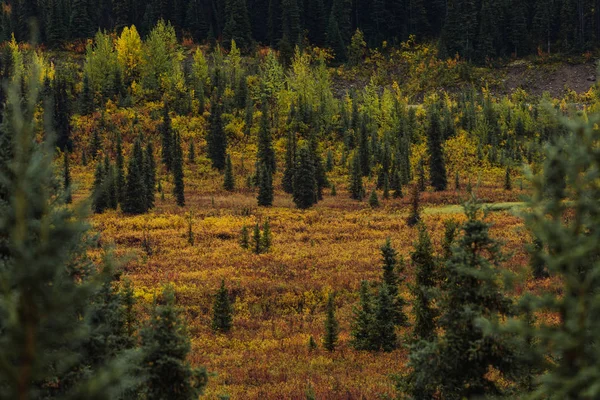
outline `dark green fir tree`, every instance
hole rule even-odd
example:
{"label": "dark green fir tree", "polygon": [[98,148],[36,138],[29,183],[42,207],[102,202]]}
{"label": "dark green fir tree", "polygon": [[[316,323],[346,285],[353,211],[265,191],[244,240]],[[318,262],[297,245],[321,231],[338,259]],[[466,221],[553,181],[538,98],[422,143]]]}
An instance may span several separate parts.
{"label": "dark green fir tree", "polygon": [[229,294],[223,279],[222,281],[219,290],[217,291],[213,305],[212,324],[212,328],[215,332],[224,333],[228,333],[232,328],[233,321],[232,316],[232,312],[233,312],[229,297]]}
{"label": "dark green fir tree", "polygon": [[323,342],[323,347],[330,352],[334,351],[338,343],[339,329],[339,325],[335,315],[335,303],[334,301],[335,297],[333,293],[330,293],[327,300],[326,311],[326,317],[324,325],[325,331]]}
{"label": "dark green fir tree", "polygon": [[145,326],[141,331],[141,342],[144,358],[142,366],[146,378],[142,388],[143,397],[149,400],[172,399],[189,400],[196,399],[202,393],[207,382],[208,376],[205,368],[193,368],[187,360],[191,347],[187,329],[180,308],[176,306],[174,289],[166,287],[156,304]]}
{"label": "dark green fir tree", "polygon": [[233,191],[235,188],[235,180],[233,172],[233,168],[230,156],[228,155],[227,154],[224,176],[224,181],[223,186],[225,190],[229,191]]}
{"label": "dark green fir tree", "polygon": [[301,209],[308,209],[317,202],[317,184],[315,176],[315,166],[309,150],[306,146],[302,146],[298,152],[294,169],[293,184],[293,200],[297,207]]}
{"label": "dark green fir tree", "polygon": [[173,183],[174,181],[173,193],[176,199],[177,205],[181,207],[185,206],[184,180],[183,163],[183,153],[180,136],[177,132],[174,137],[173,148]]}

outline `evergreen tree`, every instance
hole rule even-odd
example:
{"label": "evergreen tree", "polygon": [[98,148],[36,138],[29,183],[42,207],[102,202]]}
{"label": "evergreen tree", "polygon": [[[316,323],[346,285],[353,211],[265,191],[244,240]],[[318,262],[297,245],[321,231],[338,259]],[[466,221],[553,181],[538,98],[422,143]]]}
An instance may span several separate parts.
{"label": "evergreen tree", "polygon": [[529,255],[529,265],[531,269],[533,278],[536,279],[543,279],[549,276],[544,258],[543,245],[542,241],[538,238],[534,238],[528,249]]}
{"label": "evergreen tree", "polygon": [[83,85],[81,94],[79,102],[80,108],[79,110],[82,115],[87,115],[91,114],[94,110],[94,100],[92,88],[90,86],[89,77],[87,73],[84,73],[83,80]]}
{"label": "evergreen tree", "polygon": [[441,127],[439,115],[436,107],[431,107],[429,114],[428,137],[428,150],[430,157],[429,166],[431,185],[437,191],[442,191],[446,189],[447,185],[447,179],[442,146]]}
{"label": "evergreen tree", "polygon": [[246,225],[245,224],[242,228],[240,242],[240,246],[244,249],[248,249],[250,245],[249,234],[248,229]]}
{"label": "evergreen tree", "polygon": [[71,136],[72,129],[70,120],[71,116],[71,108],[67,91],[67,84],[64,78],[60,77],[55,79],[54,88],[54,107],[53,120],[54,124],[53,128],[57,138],[56,143],[57,147],[62,151],[68,150],[70,153],[73,149],[73,144]]}
{"label": "evergreen tree", "polygon": [[259,223],[257,222],[254,228],[252,242],[253,240],[253,250],[255,254],[261,254],[263,249],[262,246],[262,240]]}
{"label": "evergreen tree", "polygon": [[230,156],[228,155],[227,154],[224,176],[224,183],[223,185],[225,190],[229,191],[233,191],[235,188],[235,181],[233,173],[233,169]]}
{"label": "evergreen tree", "polygon": [[225,20],[225,24],[223,32],[223,37],[226,43],[230,43],[233,41],[242,49],[249,50],[252,40],[250,20],[247,7],[245,0],[225,0],[225,11],[224,16]]}
{"label": "evergreen tree", "polygon": [[411,209],[409,217],[407,219],[407,223],[409,226],[413,226],[417,224],[421,219],[420,214],[420,193],[418,185],[412,185],[411,202]]}
{"label": "evergreen tree", "polygon": [[338,21],[336,19],[333,9],[329,16],[326,33],[326,42],[328,46],[332,49],[335,56],[336,61],[341,62],[346,61],[346,53],[344,40],[341,33]]}
{"label": "evergreen tree", "polygon": [[511,175],[510,167],[506,167],[504,183],[504,188],[507,192],[508,191],[512,190],[512,186]]}
{"label": "evergreen tree", "polygon": [[501,392],[495,381],[489,379],[489,368],[494,368],[505,377],[516,371],[515,359],[515,350],[507,339],[506,335],[487,335],[478,320],[484,318],[492,323],[496,323],[512,314],[512,304],[510,299],[503,294],[498,282],[498,268],[502,259],[498,243],[489,237],[489,226],[479,218],[480,210],[474,200],[464,205],[467,219],[462,228],[463,234],[453,248],[452,255],[446,264],[447,269],[442,306],[443,312],[439,319],[439,325],[444,334],[443,338],[432,342],[430,347],[425,346],[421,350],[431,356],[428,366],[422,365],[416,371],[436,385],[443,398],[466,398],[496,394]]}
{"label": "evergreen tree", "polygon": [[223,106],[217,98],[215,93],[211,101],[211,113],[209,119],[209,131],[207,139],[208,145],[208,155],[212,162],[212,166],[219,170],[225,169],[227,142],[222,120]]}
{"label": "evergreen tree", "polygon": [[352,168],[350,172],[350,180],[349,187],[351,198],[355,200],[361,201],[364,195],[364,191],[362,179],[362,172],[359,155],[355,154],[352,161]]}
{"label": "evergreen tree", "polygon": [[477,6],[475,0],[449,0],[447,3],[447,14],[441,38],[441,46],[444,54],[451,57],[457,54],[469,61],[474,57],[474,53],[476,38],[479,32],[477,24]]}
{"label": "evergreen tree", "polygon": [[267,218],[263,226],[263,233],[261,239],[261,246],[260,246],[263,252],[268,252],[271,246],[272,242],[271,232],[270,227],[269,219]]}
{"label": "evergreen tree", "polygon": [[369,205],[373,208],[378,208],[380,205],[376,191],[373,189],[369,198]]}
{"label": "evergreen tree", "polygon": [[176,198],[177,205],[181,207],[185,206],[184,182],[183,163],[183,153],[180,136],[177,132],[174,137],[173,150],[173,180],[174,182],[173,193]]}
{"label": "evergreen tree", "polygon": [[65,203],[69,204],[72,202],[71,187],[71,180],[69,160],[69,154],[66,150],[63,154],[64,159],[63,164],[63,187],[65,194]]}
{"label": "evergreen tree", "polygon": [[371,173],[371,148],[369,142],[369,132],[367,116],[363,116],[360,130],[359,135],[358,152],[360,159],[360,163],[363,177],[368,177]]}
{"label": "evergreen tree", "polygon": [[108,202],[106,186],[105,181],[105,171],[102,163],[98,162],[95,172],[94,179],[92,201],[92,207],[95,213],[103,213],[108,206]]}
{"label": "evergreen tree", "polygon": [[92,138],[90,152],[91,157],[95,160],[102,146],[99,129],[95,129],[92,134]]}
{"label": "evergreen tree", "polygon": [[94,24],[89,14],[91,8],[87,0],[73,0],[70,10],[71,10],[70,21],[70,29],[71,37],[75,39],[84,39],[93,36],[94,32]]}
{"label": "evergreen tree", "polygon": [[453,219],[448,220],[444,221],[444,233],[442,245],[442,256],[444,260],[448,260],[452,254],[452,246],[454,245],[457,233],[459,227],[459,223]]}
{"label": "evergreen tree", "polygon": [[334,294],[330,293],[328,297],[326,309],[325,330],[325,334],[323,340],[323,347],[330,352],[334,351],[336,347],[338,342],[339,328],[338,322],[335,316]]}
{"label": "evergreen tree", "polygon": [[[2,352],[0,367],[0,385],[3,397],[13,399],[54,398],[117,398],[132,382],[134,359],[126,359],[131,354],[107,354],[102,366],[92,366],[84,356],[84,349],[90,338],[91,332],[100,327],[91,320],[91,310],[102,274],[89,261],[87,253],[98,244],[90,239],[87,226],[77,208],[65,207],[63,199],[56,196],[55,173],[52,162],[55,144],[46,139],[38,143],[34,108],[37,104],[38,90],[33,78],[29,94],[31,101],[26,109],[15,103],[16,83],[11,83],[8,88],[11,95],[7,102],[5,120],[0,132],[0,139],[10,139],[9,148],[2,147],[2,168],[0,228],[0,269],[3,289],[0,294],[0,345]],[[8,166],[12,173],[4,175]],[[100,270],[108,263],[102,262]]]}
{"label": "evergreen tree", "polygon": [[288,133],[286,145],[285,164],[285,168],[283,174],[282,181],[282,185],[284,192],[292,194],[294,190],[294,180],[296,161],[296,133],[289,129]]}
{"label": "evergreen tree", "polygon": [[208,376],[204,368],[192,368],[186,359],[190,351],[190,341],[185,323],[182,319],[181,310],[175,305],[175,294],[172,288],[166,287],[154,308],[149,320],[141,331],[141,341],[144,357],[143,364],[146,377],[143,387],[143,397],[149,400],[172,399],[190,400],[198,398],[206,385]]}
{"label": "evergreen tree", "polygon": [[395,325],[402,326],[407,325],[407,317],[404,311],[405,301],[399,294],[398,287],[402,279],[399,275],[402,265],[398,262],[396,250],[392,246],[389,237],[381,248],[383,263],[382,283],[386,285],[388,293],[393,302],[392,306],[394,313],[392,320]]}
{"label": "evergreen tree", "polygon": [[269,112],[267,100],[263,98],[263,106],[260,129],[259,128],[258,147],[257,158],[258,162],[266,167],[272,175],[276,170],[276,162],[274,149],[273,149],[271,128],[269,121]]}
{"label": "evergreen tree", "polygon": [[196,160],[196,154],[195,150],[194,139],[190,140],[188,151],[188,161],[190,164],[194,164]]}
{"label": "evergreen tree", "polygon": [[308,209],[317,202],[317,184],[315,176],[315,170],[314,163],[309,150],[306,146],[300,147],[300,149],[296,158],[296,164],[293,170],[294,171],[293,180],[293,200],[297,207],[301,209]]}
{"label": "evergreen tree", "polygon": [[423,193],[426,189],[425,168],[423,159],[420,159],[417,166],[417,181],[418,191]]}
{"label": "evergreen tree", "polygon": [[104,163],[105,179],[105,186],[107,195],[108,203],[108,208],[116,210],[118,206],[117,188],[116,181],[116,176],[113,165],[110,162],[108,155],[105,155]]}
{"label": "evergreen tree", "polygon": [[230,332],[232,325],[232,313],[233,311],[230,302],[228,290],[226,289],[224,280],[222,280],[221,285],[215,296],[213,307],[212,328],[215,332],[226,333]]}
{"label": "evergreen tree", "polygon": [[375,335],[374,328],[374,309],[373,300],[369,290],[369,286],[367,281],[362,281],[361,283],[359,295],[360,299],[359,307],[353,310],[353,317],[351,335],[352,336],[351,345],[358,350],[363,350],[372,351],[376,350],[374,346],[374,339]]}
{"label": "evergreen tree", "polygon": [[160,131],[162,143],[162,160],[168,172],[172,170],[173,164],[173,144],[174,138],[168,104],[165,99],[163,106],[163,120],[160,126]]}
{"label": "evergreen tree", "polygon": [[272,205],[274,198],[272,180],[272,176],[271,172],[267,166],[264,163],[259,166],[258,174],[259,178],[259,190],[257,198],[259,206],[263,206],[267,207]]}
{"label": "evergreen tree", "polygon": [[[531,296],[529,303],[534,312],[552,313],[558,316],[557,320],[535,324],[522,321],[518,330],[506,328],[520,336],[529,335],[540,347],[528,347],[528,355],[537,362],[536,366],[546,371],[534,393],[541,398],[559,399],[596,398],[600,393],[596,384],[599,378],[597,333],[600,329],[598,290],[600,286],[598,275],[600,206],[596,200],[599,195],[596,172],[600,166],[595,146],[599,139],[599,133],[594,125],[598,122],[593,118],[588,121],[572,121],[567,124],[572,133],[559,138],[544,150],[545,163],[542,172],[533,178],[534,192],[530,201],[530,210],[526,215],[526,223],[534,238],[539,239],[547,271],[561,283],[560,294],[551,295],[545,292],[539,296]],[[550,189],[545,178],[555,167],[562,171],[564,181],[553,183],[559,187]],[[568,205],[561,196],[564,191],[571,194]],[[551,366],[545,363],[548,353],[553,355]]]}
{"label": "evergreen tree", "polygon": [[123,212],[130,214],[141,214],[147,212],[147,204],[146,200],[147,194],[144,173],[142,170],[143,164],[143,154],[139,138],[137,138],[134,144],[133,152],[129,159],[126,186],[122,207]]}
{"label": "evergreen tree", "polygon": [[281,21],[282,31],[282,37],[289,41],[292,47],[300,45],[303,38],[303,31],[301,26],[300,13],[300,9],[297,0],[282,0],[282,17]]}
{"label": "evergreen tree", "polygon": [[[143,170],[145,179],[146,199],[146,204],[148,209],[152,209],[154,207],[156,186],[156,163],[154,157],[154,152],[153,147],[151,142],[148,142],[146,146],[144,158],[144,170]],[[120,179],[118,175],[117,179]]]}
{"label": "evergreen tree", "polygon": [[119,204],[123,204],[122,203],[124,199],[125,184],[126,184],[124,168],[124,160],[122,144],[122,137],[120,132],[117,132],[116,149],[116,175],[117,196]]}
{"label": "evergreen tree", "polygon": [[393,189],[393,197],[396,198],[403,198],[402,183],[402,179],[399,172],[395,171],[392,176],[394,177],[391,181],[391,189]]}
{"label": "evergreen tree", "polygon": [[391,351],[397,348],[397,337],[395,331],[395,318],[397,317],[397,313],[394,307],[394,301],[388,290],[389,288],[387,284],[383,283],[379,286],[378,296],[376,302],[374,316],[374,346],[377,350],[381,350],[387,352]]}
{"label": "evergreen tree", "polygon": [[433,304],[433,290],[436,285],[436,262],[433,255],[433,250],[430,237],[424,225],[419,226],[419,237],[417,241],[414,245],[414,250],[411,254],[411,259],[416,272],[414,286],[412,289],[414,300],[413,306],[414,320],[413,337],[415,341],[422,340],[430,341],[435,337],[436,319],[438,313]]}

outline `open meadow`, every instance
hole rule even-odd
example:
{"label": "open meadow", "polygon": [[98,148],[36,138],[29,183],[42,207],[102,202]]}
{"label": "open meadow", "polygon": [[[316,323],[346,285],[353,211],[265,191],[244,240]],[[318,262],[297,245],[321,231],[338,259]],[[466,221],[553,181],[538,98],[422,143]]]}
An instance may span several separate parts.
{"label": "open meadow", "polygon": [[[380,248],[388,237],[406,264],[400,294],[408,300],[415,271],[409,259],[419,230],[406,224],[411,202],[408,194],[402,199],[382,200],[379,208],[371,208],[368,203],[353,201],[345,189],[345,176],[332,176],[339,188],[336,197],[326,193],[324,200],[310,210],[297,210],[287,194],[277,190],[273,208],[256,207],[255,191],[243,188],[233,194],[222,190],[219,178],[194,174],[201,167],[187,163],[186,168],[190,188],[186,193],[186,208],[175,207],[170,193],[162,200],[157,196],[155,209],[144,216],[127,216],[113,210],[92,217],[92,226],[100,235],[102,246],[114,245],[118,255],[126,259],[124,276],[133,282],[140,311],[145,314],[166,283],[174,284],[178,303],[184,307],[192,342],[191,361],[215,374],[209,381],[206,391],[208,399],[230,394],[231,398],[258,399],[302,399],[312,390],[319,399],[357,399],[392,398],[395,392],[392,376],[405,370],[407,351],[403,346],[389,353],[372,353],[354,350],[349,343],[353,309],[358,303],[357,291],[362,280],[379,281],[381,273]],[[509,257],[503,267],[520,275],[521,281],[515,289],[519,294],[530,279],[524,240],[527,234],[518,213],[525,190],[506,191],[502,186],[504,176],[495,175],[475,189],[480,197],[491,204],[497,202],[503,205],[500,210],[490,212],[487,219],[492,225],[492,236],[502,241]],[[469,197],[464,189],[422,193],[423,222],[430,232],[436,253],[440,254],[445,219],[465,220],[460,203]],[[215,334],[211,328],[212,303],[222,279],[227,283],[234,306],[233,328],[230,334]],[[244,224],[250,228],[269,219],[274,244],[268,253],[257,255],[240,247],[240,234]],[[339,349],[331,353],[322,348],[326,299],[329,292],[334,292],[341,331]],[[76,181],[85,182],[89,179],[82,170],[73,173]],[[89,189],[82,186],[75,196],[83,198]],[[311,335],[318,344],[318,349],[310,349],[309,342]],[[194,240],[189,242],[190,217]],[[400,335],[409,335],[410,329],[404,328]]]}

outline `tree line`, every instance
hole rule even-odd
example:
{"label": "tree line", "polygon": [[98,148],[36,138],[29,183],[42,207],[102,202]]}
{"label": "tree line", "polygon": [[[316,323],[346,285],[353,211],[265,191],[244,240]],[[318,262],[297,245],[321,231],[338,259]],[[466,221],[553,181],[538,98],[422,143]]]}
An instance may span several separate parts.
{"label": "tree line", "polygon": [[222,42],[228,45],[233,38],[243,50],[249,50],[255,43],[278,47],[283,52],[292,53],[294,46],[306,43],[333,49],[338,60],[344,61],[348,59],[347,49],[356,30],[362,31],[369,45],[377,48],[384,42],[399,43],[414,35],[420,40],[439,40],[443,56],[452,57],[456,54],[471,61],[482,62],[489,58],[526,55],[539,51],[550,52],[578,52],[594,49],[600,36],[600,5],[597,0],[503,0],[499,1],[485,0],[354,0],[155,0],[149,1],[129,0],[9,0],[2,9],[0,29],[0,41],[9,40],[13,31],[18,40],[29,40],[32,36],[30,21],[35,20],[41,41],[51,46],[56,46],[71,40],[92,37],[99,29],[121,31],[125,26],[137,25],[145,36],[162,19],[174,25],[180,37],[186,36],[198,41]]}

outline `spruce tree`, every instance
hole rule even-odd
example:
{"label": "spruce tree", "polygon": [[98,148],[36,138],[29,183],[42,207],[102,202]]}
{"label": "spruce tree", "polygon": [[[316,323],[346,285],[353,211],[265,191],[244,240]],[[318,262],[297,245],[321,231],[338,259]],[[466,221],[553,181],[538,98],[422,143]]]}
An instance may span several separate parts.
{"label": "spruce tree", "polygon": [[105,184],[105,173],[103,165],[101,162],[98,162],[95,170],[92,197],[92,206],[94,213],[103,213],[108,206],[107,192]]}
{"label": "spruce tree", "polygon": [[305,145],[299,149],[296,159],[296,164],[293,170],[294,171],[293,180],[293,200],[297,207],[301,209],[308,209],[317,202],[317,184],[315,176],[315,166],[309,150]]}
{"label": "spruce tree", "polygon": [[330,352],[334,351],[338,343],[339,327],[338,322],[335,316],[335,311],[334,294],[330,293],[328,297],[326,308],[326,317],[324,326],[325,330],[325,334],[323,340],[323,347]]}
{"label": "spruce tree", "polygon": [[144,398],[149,400],[170,399],[190,400],[198,398],[206,385],[208,376],[204,368],[193,368],[186,359],[190,351],[191,346],[187,328],[183,320],[180,308],[176,306],[174,290],[170,287],[166,287],[155,306],[147,323],[141,331],[141,344],[144,357],[143,362],[143,372],[146,376],[142,391]]}
{"label": "spruce tree", "polygon": [[419,192],[424,192],[426,189],[425,168],[424,165],[424,160],[420,159],[417,165],[417,185]]}
{"label": "spruce tree", "polygon": [[113,166],[110,162],[108,155],[105,155],[104,163],[105,179],[105,187],[107,195],[108,208],[116,210],[118,206],[117,187],[115,170]]}
{"label": "spruce tree", "polygon": [[365,178],[371,174],[371,147],[369,141],[370,132],[369,131],[369,123],[367,115],[363,115],[360,129],[359,133],[358,154],[360,158],[360,163],[362,174]]}
{"label": "spruce tree", "polygon": [[101,150],[102,146],[102,141],[101,141],[99,129],[94,129],[92,136],[90,147],[90,153],[91,157],[95,160],[97,157],[99,151]]}
{"label": "spruce tree", "polygon": [[294,190],[294,171],[296,164],[296,133],[289,129],[288,133],[286,145],[285,164],[285,168],[283,173],[282,184],[283,190],[287,193],[292,194]]}
{"label": "spruce tree", "polygon": [[154,157],[154,152],[152,142],[149,141],[146,146],[144,157],[144,174],[146,194],[146,204],[148,209],[152,209],[154,207],[156,186],[156,163]]}
{"label": "spruce tree", "polygon": [[122,207],[123,212],[130,214],[141,214],[147,212],[147,204],[146,200],[147,196],[146,185],[144,174],[142,170],[143,164],[143,154],[139,138],[137,138],[134,143],[133,153],[131,155],[129,160],[127,178],[124,197]]}
{"label": "spruce tree", "polygon": [[389,237],[381,248],[381,252],[383,261],[382,271],[382,283],[386,285],[390,297],[391,297],[393,304],[394,315],[392,319],[395,325],[402,326],[407,325],[407,317],[404,311],[404,307],[406,303],[404,299],[400,296],[398,287],[403,279],[399,275],[402,270],[403,265],[398,260],[398,256],[396,251],[392,246]]}
{"label": "spruce tree", "polygon": [[[58,196],[52,161],[55,144],[47,138],[41,142],[36,139],[37,131],[33,108],[37,105],[38,91],[34,78],[29,94],[31,101],[25,110],[15,100],[17,91],[15,82],[8,85],[9,97],[6,106],[7,111],[0,135],[0,139],[11,138],[9,148],[3,147],[1,154],[3,179],[0,185],[2,205],[0,216],[0,282],[5,289],[0,292],[0,313],[1,317],[0,344],[3,360],[0,364],[0,385],[3,397],[13,399],[56,398],[117,398],[132,382],[134,360],[125,358],[125,354],[107,354],[102,366],[92,365],[84,356],[84,350],[92,332],[101,327],[92,321],[91,310],[97,292],[100,288],[101,272],[108,261],[92,267],[87,253],[98,244],[91,239],[82,208],[65,207],[63,200]],[[39,66],[32,64],[34,71]],[[11,172],[5,175],[7,167]]]}
{"label": "spruce tree", "polygon": [[[600,205],[597,200],[600,195],[596,173],[600,168],[600,161],[597,156],[597,145],[600,136],[596,126],[597,116],[586,120],[571,121],[566,124],[572,133],[561,137],[544,149],[543,172],[532,178],[534,192],[529,202],[530,210],[526,215],[526,225],[541,243],[543,257],[549,274],[556,277],[560,283],[560,294],[543,293],[539,296],[532,297],[529,302],[534,312],[551,313],[559,318],[552,321],[543,321],[533,326],[524,320],[518,330],[508,328],[519,336],[528,335],[541,346],[528,348],[530,358],[539,360],[536,367],[542,367],[546,372],[539,381],[539,386],[534,392],[539,398],[564,399],[595,398],[600,395],[597,383],[600,376],[597,338],[600,331],[600,302],[598,298],[600,283],[598,272],[600,233]],[[551,183],[556,186],[549,189],[546,177],[557,169],[561,172],[562,180]],[[548,367],[542,362],[552,353],[552,364]],[[569,193],[569,202],[564,202],[563,193]]]}
{"label": "spruce tree", "polygon": [[442,191],[446,189],[447,185],[447,179],[442,144],[442,136],[440,119],[438,111],[436,107],[432,107],[429,112],[428,137],[428,150],[430,158],[429,161],[429,168],[431,184],[435,191]]}
{"label": "spruce tree", "polygon": [[162,122],[160,126],[160,130],[162,145],[162,160],[168,172],[172,170],[173,164],[173,145],[174,137],[172,128],[171,119],[169,112],[169,105],[165,99],[163,106],[163,115]]}
{"label": "spruce tree", "polygon": [[360,286],[359,297],[360,298],[359,307],[354,307],[353,314],[353,319],[351,325],[351,344],[355,349],[360,350],[374,351],[376,349],[374,345],[374,339],[375,335],[374,330],[375,321],[373,300],[369,289],[369,285],[367,281],[362,281]]}
{"label": "spruce tree", "polygon": [[399,171],[395,171],[392,176],[393,176],[393,178],[391,182],[391,189],[393,189],[393,197],[397,199],[398,198],[403,198],[402,183],[402,179]]}
{"label": "spruce tree", "polygon": [[244,249],[248,249],[250,245],[250,242],[248,229],[246,225],[245,224],[242,228],[240,240],[240,246]]}
{"label": "spruce tree", "polygon": [[424,340],[430,341],[435,337],[436,319],[438,313],[433,304],[434,297],[433,292],[436,285],[436,263],[433,253],[432,242],[424,224],[419,226],[419,238],[415,243],[411,258],[415,271],[415,282],[412,290],[414,298],[413,307],[414,319],[413,338],[415,341]]}
{"label": "spruce tree", "polygon": [[74,0],[70,9],[71,12],[70,17],[70,31],[72,39],[84,39],[94,35],[94,25],[88,11],[91,10],[88,0]]}
{"label": "spruce tree", "polygon": [[394,306],[394,300],[390,294],[388,284],[382,283],[379,287],[377,299],[375,303],[374,320],[374,346],[377,350],[381,350],[387,352],[391,351],[397,348],[397,337],[395,331],[395,318],[398,316]]}
{"label": "spruce tree", "polygon": [[[501,393],[496,381],[492,381],[488,375],[491,367],[504,376],[509,376],[516,371],[516,353],[505,335],[489,335],[484,331],[479,319],[485,319],[493,323],[498,323],[505,318],[512,315],[512,302],[503,292],[498,280],[498,269],[503,258],[498,243],[489,237],[489,225],[480,219],[480,207],[472,200],[464,205],[467,220],[462,227],[462,235],[453,248],[452,255],[446,264],[446,279],[443,285],[444,294],[441,306],[443,311],[439,319],[439,325],[444,334],[443,338],[432,342],[432,346],[423,349],[435,358],[435,367],[421,369],[419,373],[424,374],[437,386],[442,398],[468,398],[484,396]],[[459,364],[460,368],[452,367]]]}
{"label": "spruce tree", "polygon": [[224,19],[225,23],[223,31],[223,35],[225,43],[231,43],[233,40],[241,49],[248,50],[252,41],[250,21],[246,1],[244,0],[226,0],[225,2]]}
{"label": "spruce tree", "polygon": [[191,139],[189,144],[188,153],[188,161],[190,164],[194,164],[196,160],[196,156],[195,149],[194,141],[195,140]]}
{"label": "spruce tree", "polygon": [[532,242],[528,247],[529,257],[529,265],[531,269],[532,275],[534,279],[543,279],[549,276],[544,258],[544,252],[543,245],[542,241],[538,238],[534,238]]}
{"label": "spruce tree", "polygon": [[224,333],[230,332],[232,325],[232,313],[233,311],[230,303],[229,294],[223,279],[221,285],[215,296],[215,299],[213,304],[212,327],[215,332]]}
{"label": "spruce tree", "polygon": [[259,166],[258,174],[259,178],[259,190],[257,198],[259,206],[270,207],[273,203],[274,198],[272,180],[272,175],[270,170],[264,163]]}
{"label": "spruce tree", "polygon": [[378,197],[375,189],[373,189],[369,198],[369,204],[371,207],[372,208],[378,208],[380,205]]}
{"label": "spruce tree", "polygon": [[65,203],[69,204],[72,202],[71,185],[70,165],[69,162],[69,154],[67,150],[63,154],[64,159],[63,162],[63,187],[65,194]]}
{"label": "spruce tree", "polygon": [[185,206],[184,182],[183,163],[183,153],[180,136],[177,132],[174,137],[173,150],[173,180],[174,182],[173,193],[176,199],[177,205],[181,207]]}
{"label": "spruce tree", "polygon": [[259,223],[257,222],[254,227],[252,240],[253,244],[253,250],[255,254],[261,254],[263,250],[262,245],[262,240]]}
{"label": "spruce tree", "polygon": [[506,167],[504,183],[504,190],[508,191],[512,190],[512,186],[511,175],[510,167]]}
{"label": "spruce tree", "polygon": [[268,252],[271,246],[272,242],[272,235],[271,233],[269,219],[267,218],[263,226],[263,232],[260,242],[261,240],[261,244],[260,246],[263,252]]}
{"label": "spruce tree", "polygon": [[269,119],[269,112],[268,103],[265,97],[263,100],[263,107],[258,139],[258,144],[257,159],[259,163],[264,165],[269,171],[272,174],[276,172],[276,162],[274,149],[273,149],[271,129]]}
{"label": "spruce tree", "polygon": [[215,168],[221,171],[225,168],[226,159],[227,139],[224,131],[222,118],[223,108],[221,101],[217,97],[216,92],[211,99],[211,113],[209,119],[209,130],[207,139],[208,145],[208,156],[211,160],[213,168]]}
{"label": "spruce tree", "polygon": [[231,159],[229,155],[227,155],[224,176],[224,181],[223,186],[225,190],[229,191],[233,191],[235,188],[235,181],[233,173],[233,169]]}
{"label": "spruce tree", "polygon": [[417,184],[412,186],[411,192],[412,190],[411,197],[411,208],[409,217],[407,219],[407,224],[410,226],[415,226],[421,220],[420,213],[420,192],[419,188]]}
{"label": "spruce tree", "polygon": [[71,126],[71,108],[69,98],[67,91],[67,84],[65,78],[61,77],[56,77],[53,87],[54,96],[53,107],[53,126],[56,137],[56,146],[62,151],[73,151],[73,144],[71,136],[72,127]]}
{"label": "spruce tree", "polygon": [[120,132],[117,132],[116,149],[116,177],[117,195],[119,204],[122,204],[124,197],[126,180],[125,179],[124,164],[124,160],[122,144],[122,136]]}
{"label": "spruce tree", "polygon": [[79,104],[79,111],[81,115],[87,115],[91,114],[94,110],[95,106],[94,105],[94,97],[92,88],[90,86],[88,73],[84,73],[83,80],[83,84],[82,91],[80,95]]}
{"label": "spruce tree", "polygon": [[350,176],[350,180],[349,187],[351,198],[355,200],[361,201],[364,195],[364,191],[362,179],[362,173],[359,154],[355,154],[353,158],[351,167]]}
{"label": "spruce tree", "polygon": [[452,219],[444,221],[444,234],[442,244],[442,256],[444,260],[448,260],[452,253],[452,246],[454,245],[456,237],[458,232],[459,224],[456,220]]}

